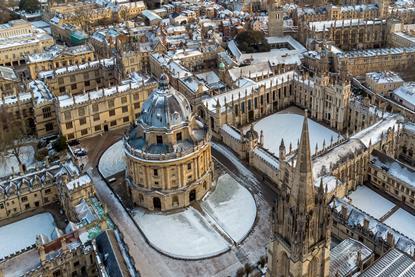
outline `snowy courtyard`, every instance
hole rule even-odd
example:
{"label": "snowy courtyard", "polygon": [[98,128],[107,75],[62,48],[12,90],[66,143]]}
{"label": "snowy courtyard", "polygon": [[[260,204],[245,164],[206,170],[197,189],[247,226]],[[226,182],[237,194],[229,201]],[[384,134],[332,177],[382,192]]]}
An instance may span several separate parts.
{"label": "snowy courtyard", "polygon": [[125,155],[123,145],[123,140],[120,140],[111,146],[104,152],[99,161],[98,168],[103,177],[107,178],[116,174],[126,169]]}
{"label": "snowy courtyard", "polygon": [[215,190],[206,197],[201,204],[202,211],[197,211],[193,206],[175,213],[159,213],[149,212],[139,208],[134,210],[134,219],[141,229],[151,245],[162,253],[173,257],[185,259],[198,259],[210,257],[220,254],[229,250],[233,243],[238,243],[242,241],[250,231],[255,221],[256,213],[256,207],[254,199],[247,189],[242,186],[227,173],[219,177]]}
{"label": "snowy courtyard", "polygon": [[[19,164],[15,156],[11,154],[9,154],[4,158],[0,159],[0,178],[6,176],[10,175],[10,174],[19,172]],[[22,146],[20,149],[20,153],[19,157],[24,164],[25,164],[27,168],[29,168],[34,164],[35,160],[35,152],[33,147],[31,146]]]}
{"label": "snowy courtyard", "polygon": [[415,216],[414,216],[401,208],[400,208],[384,221],[384,223],[388,225],[403,234],[415,241]]}
{"label": "snowy courtyard", "polygon": [[[301,110],[297,108],[290,108],[271,115],[260,120],[254,124],[254,128],[259,134],[262,129],[264,137],[264,147],[278,156],[281,139],[283,139],[288,152],[289,146],[291,144],[293,150],[297,148],[297,143],[300,138],[304,116],[303,114],[299,114]],[[316,144],[318,144],[318,148],[321,150],[323,146],[323,140],[326,146],[330,145],[331,139],[333,139],[333,143],[339,139],[339,134],[332,130],[316,122],[309,118],[308,121],[310,134],[311,152],[314,153]]]}
{"label": "snowy courtyard", "polygon": [[36,243],[36,235],[43,234],[49,237],[52,233],[55,227],[56,227],[53,216],[49,213],[41,213],[7,225],[0,227],[0,236],[1,240],[0,249],[0,259],[4,257],[14,253],[34,244]]}
{"label": "snowy courtyard", "polygon": [[237,181],[228,174],[226,174],[219,177],[218,181],[218,185],[214,191],[203,201],[201,205],[204,211],[206,211],[231,238],[234,241],[238,243],[242,241],[246,236],[254,223],[256,215],[256,207],[255,202],[250,193],[243,187],[237,183]]}
{"label": "snowy courtyard", "polygon": [[351,199],[352,205],[378,219],[382,218],[385,215],[396,205],[369,188],[365,186],[358,186],[357,189],[347,196]]}

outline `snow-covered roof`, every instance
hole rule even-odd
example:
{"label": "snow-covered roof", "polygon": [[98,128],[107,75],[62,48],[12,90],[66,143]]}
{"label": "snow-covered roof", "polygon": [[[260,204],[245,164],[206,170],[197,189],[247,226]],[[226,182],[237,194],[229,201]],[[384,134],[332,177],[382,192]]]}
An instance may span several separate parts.
{"label": "snow-covered roof", "polygon": [[361,141],[357,139],[350,139],[335,147],[326,153],[313,159],[313,174],[314,178],[324,175],[330,171],[330,165],[334,167],[335,166],[343,162],[357,154],[366,149],[365,145]]}
{"label": "snow-covered roof", "polygon": [[229,135],[236,140],[240,141],[240,142],[242,141],[242,137],[240,132],[236,130],[231,126],[227,124],[224,124],[221,128],[223,132],[224,132]]}
{"label": "snow-covered roof", "polygon": [[67,183],[66,186],[68,189],[69,190],[73,190],[77,188],[91,183],[91,178],[86,174],[83,175]]}
{"label": "snow-covered roof", "polygon": [[285,73],[273,76],[273,77],[260,81],[255,84],[250,85],[242,88],[238,88],[230,91],[210,98],[205,101],[205,104],[211,112],[215,112],[217,101],[221,106],[224,111],[225,98],[228,104],[233,98],[235,102],[241,97],[245,97],[245,92],[247,96],[252,94],[256,89],[263,85],[267,88],[271,88],[271,85],[281,84],[288,81],[293,79],[295,74],[293,70]]}
{"label": "snow-covered roof", "polygon": [[352,19],[346,20],[338,20],[318,21],[310,22],[308,23],[310,31],[314,29],[317,32],[327,31],[331,28],[335,26],[337,28],[347,27],[354,26],[359,26],[372,25],[383,24],[387,21],[383,20],[372,20]]}
{"label": "snow-covered roof", "polygon": [[415,189],[415,170],[409,167],[395,159],[391,158],[383,153],[376,150],[372,152],[372,156],[370,161],[371,165],[379,169],[384,171],[395,179],[399,181],[407,184]]}
{"label": "snow-covered roof", "polygon": [[370,258],[373,254],[373,251],[362,243],[351,238],[347,238],[340,243],[331,250],[330,255],[330,276],[349,276],[359,269],[359,263],[358,256],[360,252],[361,261],[364,262]]}
{"label": "snow-covered roof", "polygon": [[269,165],[274,168],[274,169],[279,170],[280,164],[278,158],[274,156],[274,155],[270,153],[265,149],[261,147],[256,147],[254,150],[254,152],[258,157],[264,161]]}
{"label": "snow-covered roof", "polygon": [[415,82],[409,82],[411,83],[406,83],[406,84],[394,90],[392,93],[397,97],[404,100],[410,104],[415,106]]}
{"label": "snow-covered roof", "polygon": [[60,108],[68,107],[77,104],[81,104],[86,103],[91,100],[99,99],[103,97],[110,96],[119,93],[125,92],[132,89],[137,89],[150,82],[153,82],[153,80],[147,79],[146,80],[142,79],[142,82],[138,81],[134,79],[129,79],[131,80],[126,80],[120,83],[123,85],[119,85],[108,88],[104,88],[94,91],[88,92],[74,96],[67,95],[67,94],[57,97],[58,103]]}
{"label": "snow-covered roof", "polygon": [[396,73],[391,71],[388,71],[384,72],[372,72],[366,73],[366,78],[371,80],[379,84],[398,83],[404,82],[403,81],[403,79]]}
{"label": "snow-covered roof", "polygon": [[394,239],[396,248],[410,255],[414,254],[415,246],[415,242],[411,239],[403,234],[395,230],[389,226],[383,223],[359,209],[350,204],[347,200],[335,198],[330,205],[334,208],[334,212],[340,215],[342,212],[342,207],[347,210],[346,219],[346,223],[349,227],[354,228],[361,228],[364,226],[364,222],[367,221],[368,223],[368,229],[375,239],[386,241],[388,233],[392,235]]}
{"label": "snow-covered roof", "polygon": [[[392,276],[415,276],[415,263],[414,259],[407,255],[394,248],[382,256],[362,273],[358,276],[365,277],[369,277]],[[411,252],[407,254],[412,255]]]}
{"label": "snow-covered roof", "polygon": [[405,53],[414,53],[415,51],[415,47],[403,47],[401,48],[378,48],[374,49],[356,50],[349,51],[336,53],[337,56],[341,58],[345,57],[349,58],[360,57],[371,57],[380,56],[395,55],[399,55]]}
{"label": "snow-covered roof", "polygon": [[18,80],[18,78],[15,72],[12,68],[8,67],[0,66],[0,78],[7,80],[11,80],[14,81]]}
{"label": "snow-covered roof", "polygon": [[390,114],[378,122],[367,128],[359,132],[350,138],[355,138],[360,140],[367,148],[371,142],[372,146],[376,144],[381,140],[382,134],[385,135],[389,129],[397,129],[399,122],[403,121],[403,116],[396,114]]}

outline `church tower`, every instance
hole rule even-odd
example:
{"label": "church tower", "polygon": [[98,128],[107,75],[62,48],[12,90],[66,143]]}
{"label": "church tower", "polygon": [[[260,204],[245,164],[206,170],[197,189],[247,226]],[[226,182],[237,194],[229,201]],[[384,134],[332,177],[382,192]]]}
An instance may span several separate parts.
{"label": "church tower", "polygon": [[283,19],[284,14],[283,9],[279,1],[275,1],[271,0],[272,1],[268,1],[268,33],[270,37],[275,36],[284,36]]}
{"label": "church tower", "polygon": [[296,158],[296,162],[290,184],[286,183],[282,184],[282,191],[277,198],[276,204],[273,210],[273,237],[271,242],[268,247],[268,266],[267,277],[294,277],[298,276],[317,277],[324,277],[329,276],[331,213],[326,195],[327,189],[323,189],[323,182],[316,190],[313,182],[308,124],[306,115],[304,119],[303,127],[299,146]]}

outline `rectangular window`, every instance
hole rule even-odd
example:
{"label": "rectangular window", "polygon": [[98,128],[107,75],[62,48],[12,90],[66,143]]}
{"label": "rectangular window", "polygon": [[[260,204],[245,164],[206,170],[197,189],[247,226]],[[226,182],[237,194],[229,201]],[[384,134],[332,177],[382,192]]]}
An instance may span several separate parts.
{"label": "rectangular window", "polygon": [[153,169],[153,174],[154,176],[158,176],[158,169]]}
{"label": "rectangular window", "polygon": [[123,117],[123,121],[124,123],[129,122],[129,117],[127,116],[125,117]]}
{"label": "rectangular window", "polygon": [[70,120],[71,118],[71,112],[69,111],[65,111],[64,114],[65,120]]}
{"label": "rectangular window", "polygon": [[51,191],[51,189],[46,189],[45,192],[45,194],[49,194]]}
{"label": "rectangular window", "polygon": [[86,118],[81,118],[79,121],[80,125],[85,125],[86,123]]}
{"label": "rectangular window", "polygon": [[72,122],[67,122],[65,127],[67,128],[65,129],[72,129],[73,127],[73,126]]}
{"label": "rectangular window", "polygon": [[94,112],[98,112],[99,111],[99,107],[98,103],[93,103],[92,107],[92,111]]}
{"label": "rectangular window", "polygon": [[126,98],[125,96],[121,98],[121,103],[123,104],[127,103],[127,96]]}
{"label": "rectangular window", "polygon": [[67,139],[70,140],[74,139],[75,138],[74,133],[71,133],[67,135]]}
{"label": "rectangular window", "polygon": [[84,116],[85,114],[85,109],[86,108],[82,107],[78,109],[78,115],[80,116]]}
{"label": "rectangular window", "polygon": [[100,120],[100,114],[94,114],[93,116],[93,120],[96,121]]}
{"label": "rectangular window", "polygon": [[187,169],[190,170],[191,170],[192,166],[192,164],[190,163],[187,164]]}
{"label": "rectangular window", "polygon": [[140,103],[134,103],[134,109],[139,109],[140,107]]}
{"label": "rectangular window", "polygon": [[98,125],[94,127],[95,131],[100,131],[101,129],[101,125]]}
{"label": "rectangular window", "polygon": [[27,196],[23,196],[22,198],[21,196],[21,201],[23,202],[27,202],[28,199]]}
{"label": "rectangular window", "polygon": [[113,109],[109,111],[109,116],[114,116],[115,114],[115,110]]}
{"label": "rectangular window", "polygon": [[108,100],[108,106],[109,108],[113,108],[115,105],[113,98],[112,100]]}
{"label": "rectangular window", "polygon": [[90,81],[85,81],[84,84],[86,87],[90,86]]}
{"label": "rectangular window", "polygon": [[45,130],[48,132],[53,130],[54,128],[53,127],[53,123],[46,123],[45,126]]}
{"label": "rectangular window", "polygon": [[43,118],[47,118],[51,117],[51,109],[50,107],[46,107],[42,109],[43,117]]}
{"label": "rectangular window", "polygon": [[110,126],[116,126],[117,122],[115,120],[110,122]]}
{"label": "rectangular window", "polygon": [[88,130],[87,129],[83,129],[82,131],[81,129],[81,135],[83,136],[88,134]]}
{"label": "rectangular window", "polygon": [[72,90],[76,90],[77,88],[77,84],[72,84],[71,87]]}
{"label": "rectangular window", "polygon": [[123,106],[122,109],[122,113],[124,113],[128,112],[128,106]]}

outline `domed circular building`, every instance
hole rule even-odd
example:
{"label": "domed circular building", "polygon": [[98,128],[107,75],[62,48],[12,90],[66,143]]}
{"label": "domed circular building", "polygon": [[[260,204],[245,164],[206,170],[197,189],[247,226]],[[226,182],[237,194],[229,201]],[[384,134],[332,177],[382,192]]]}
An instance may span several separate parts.
{"label": "domed circular building", "polygon": [[127,168],[126,177],[129,194],[135,206],[140,206],[148,209],[165,211],[173,209],[186,207],[193,201],[202,199],[211,187],[213,178],[213,165],[211,154],[210,135],[207,128],[192,112],[189,102],[181,93],[170,87],[167,75],[161,75],[158,89],[152,92],[143,105],[141,113],[135,125],[127,133],[124,139],[124,144],[127,160]]}

